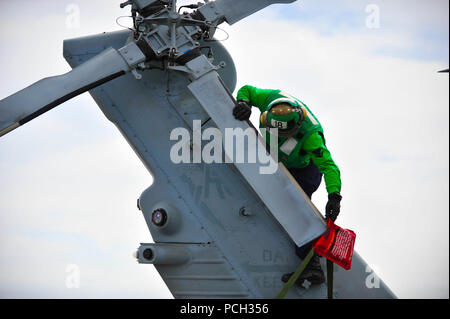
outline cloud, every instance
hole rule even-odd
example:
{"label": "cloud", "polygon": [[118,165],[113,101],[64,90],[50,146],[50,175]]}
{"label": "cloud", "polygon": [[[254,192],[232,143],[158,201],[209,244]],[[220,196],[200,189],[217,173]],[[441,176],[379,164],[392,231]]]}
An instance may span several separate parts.
{"label": "cloud", "polygon": [[[399,297],[444,297],[442,283],[448,279],[448,195],[448,77],[437,74],[439,63],[374,55],[372,50],[390,39],[365,37],[358,33],[332,36],[324,36],[306,27],[294,26],[289,22],[271,21],[254,18],[242,22],[239,27],[228,30],[233,43],[227,46],[234,56],[238,74],[238,85],[251,84],[264,88],[282,89],[300,98],[312,109],[324,126],[328,145],[342,172],[343,188],[343,210],[339,223],[355,230],[358,234],[357,249],[370,264],[377,263],[381,276]],[[410,266],[412,260],[434,260],[429,269],[420,269]],[[326,195],[323,189],[315,197],[316,206],[323,209],[326,202]],[[427,275],[431,268],[438,276],[432,281]],[[437,242],[444,246],[442,250],[433,246]],[[414,282],[404,283],[414,276]],[[257,115],[251,117],[257,124]],[[399,250],[404,258],[399,258]],[[412,39],[401,39],[408,42]]]}
{"label": "cloud", "polygon": [[[345,34],[355,35],[360,34],[366,37],[386,38],[391,40],[383,43],[373,40],[379,47],[373,52],[381,56],[395,56],[404,59],[417,59],[425,61],[440,61],[447,67],[449,53],[448,46],[449,2],[444,0],[420,1],[400,0],[392,1],[380,0],[374,1],[350,0],[334,2],[326,0],[296,2],[288,6],[278,5],[273,10],[261,11],[261,15],[287,21],[305,27],[318,33],[322,36],[333,37]],[[377,20],[378,28],[368,28],[373,18]],[[409,43],[405,45],[405,40],[409,40]]]}

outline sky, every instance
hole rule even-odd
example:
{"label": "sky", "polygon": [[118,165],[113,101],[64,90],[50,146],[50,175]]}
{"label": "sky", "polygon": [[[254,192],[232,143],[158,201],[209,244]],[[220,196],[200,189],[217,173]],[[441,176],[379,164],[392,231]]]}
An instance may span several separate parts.
{"label": "sky", "polygon": [[[357,232],[356,250],[399,298],[449,298],[449,148],[449,75],[436,72],[449,67],[449,2],[444,0],[413,1],[311,0],[269,7],[231,26],[223,24],[215,37],[228,40],[222,42],[233,56],[237,71],[237,88],[248,83],[263,88],[281,89],[301,99],[314,113],[323,125],[328,147],[342,174],[342,206],[338,224]],[[112,123],[106,119],[88,93],[71,100],[0,138],[0,298],[173,298],[153,266],[137,264],[131,254],[142,242],[153,242],[135,200],[152,182],[151,176]],[[71,69],[62,56],[63,39],[122,29],[116,23],[116,18],[130,13],[119,8],[120,1],[29,1],[19,0],[14,2],[0,1],[0,71],[0,100],[42,78],[67,72]],[[323,211],[328,198],[323,184],[312,200]],[[256,109],[250,118],[256,124],[259,115]],[[118,21],[126,26],[128,17]]]}

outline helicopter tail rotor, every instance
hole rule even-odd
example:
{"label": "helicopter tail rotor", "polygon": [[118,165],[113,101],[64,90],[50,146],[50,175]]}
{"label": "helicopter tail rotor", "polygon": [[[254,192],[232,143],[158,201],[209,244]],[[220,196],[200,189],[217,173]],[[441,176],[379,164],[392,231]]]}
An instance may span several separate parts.
{"label": "helicopter tail rotor", "polygon": [[[6,98],[0,101],[0,136],[5,134],[37,117],[64,102],[74,97],[133,70],[132,65],[146,59],[137,46],[133,52],[130,47],[126,46],[118,51],[112,48],[108,49],[67,73],[62,75],[45,78]],[[130,53],[137,53],[138,57],[131,57]]]}
{"label": "helicopter tail rotor", "polygon": [[244,0],[246,1],[238,0],[217,0],[214,2],[209,2],[199,8],[199,12],[205,17],[207,21],[211,21],[224,20],[230,25],[231,25],[260,10],[272,4],[279,3],[291,3],[297,0]]}
{"label": "helicopter tail rotor", "polygon": [[[217,25],[225,21],[230,25],[274,3],[290,3],[296,0],[225,0],[207,1],[202,5],[193,5],[192,8],[198,7],[197,11],[193,13],[194,18],[177,13],[176,0],[130,0],[123,3],[121,7],[131,4],[135,27],[135,38],[122,48],[118,50],[111,48],[104,51],[66,74],[43,79],[0,101],[0,136],[5,134],[35,118],[62,103],[78,95],[131,71],[138,80],[142,76],[135,69],[146,69],[146,61],[168,59],[172,68],[176,69],[175,64],[182,65],[200,55],[198,48],[199,44],[199,38],[203,38],[206,29],[207,39],[212,36]],[[136,19],[137,12],[139,16],[139,24]]]}

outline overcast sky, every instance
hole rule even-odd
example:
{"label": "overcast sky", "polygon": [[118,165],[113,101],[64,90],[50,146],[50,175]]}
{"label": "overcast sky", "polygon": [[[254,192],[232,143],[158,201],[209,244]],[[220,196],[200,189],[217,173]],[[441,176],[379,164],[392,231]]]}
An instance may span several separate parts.
{"label": "overcast sky", "polygon": [[[235,59],[239,85],[250,84],[264,88],[282,89],[299,98],[311,108],[324,127],[328,146],[342,173],[342,208],[338,223],[357,232],[356,249],[399,298],[449,298],[449,292],[449,196],[449,75],[436,72],[449,66],[449,5],[447,0],[407,1],[306,0],[299,3],[272,6],[232,26],[222,26],[230,35],[224,44]],[[173,298],[153,266],[137,264],[131,253],[143,242],[153,242],[143,219],[136,207],[136,200],[152,181],[150,175],[112,123],[108,122],[88,93],[82,94],[0,139],[0,297],[94,297]],[[116,17],[130,14],[118,6],[121,1],[0,1],[0,100],[44,77],[65,73],[71,69],[62,56],[63,39],[122,29],[115,23]],[[80,288],[69,289],[66,282],[73,269],[74,264],[80,272]],[[323,211],[327,193],[323,184],[312,200]],[[79,20],[72,20],[73,8],[79,9]],[[256,123],[259,114],[255,108],[251,119]],[[219,39],[227,37],[219,30],[216,35]]]}

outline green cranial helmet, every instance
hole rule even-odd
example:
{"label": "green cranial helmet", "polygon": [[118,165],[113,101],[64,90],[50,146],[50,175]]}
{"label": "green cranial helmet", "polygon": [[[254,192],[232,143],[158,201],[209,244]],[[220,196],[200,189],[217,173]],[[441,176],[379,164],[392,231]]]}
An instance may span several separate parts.
{"label": "green cranial helmet", "polygon": [[305,111],[297,102],[290,99],[285,99],[281,98],[276,100],[275,100],[269,104],[267,111],[262,114],[261,119],[262,124],[266,127],[273,128],[278,128],[278,134],[280,137],[284,137],[288,138],[295,134],[298,130],[305,116]]}

